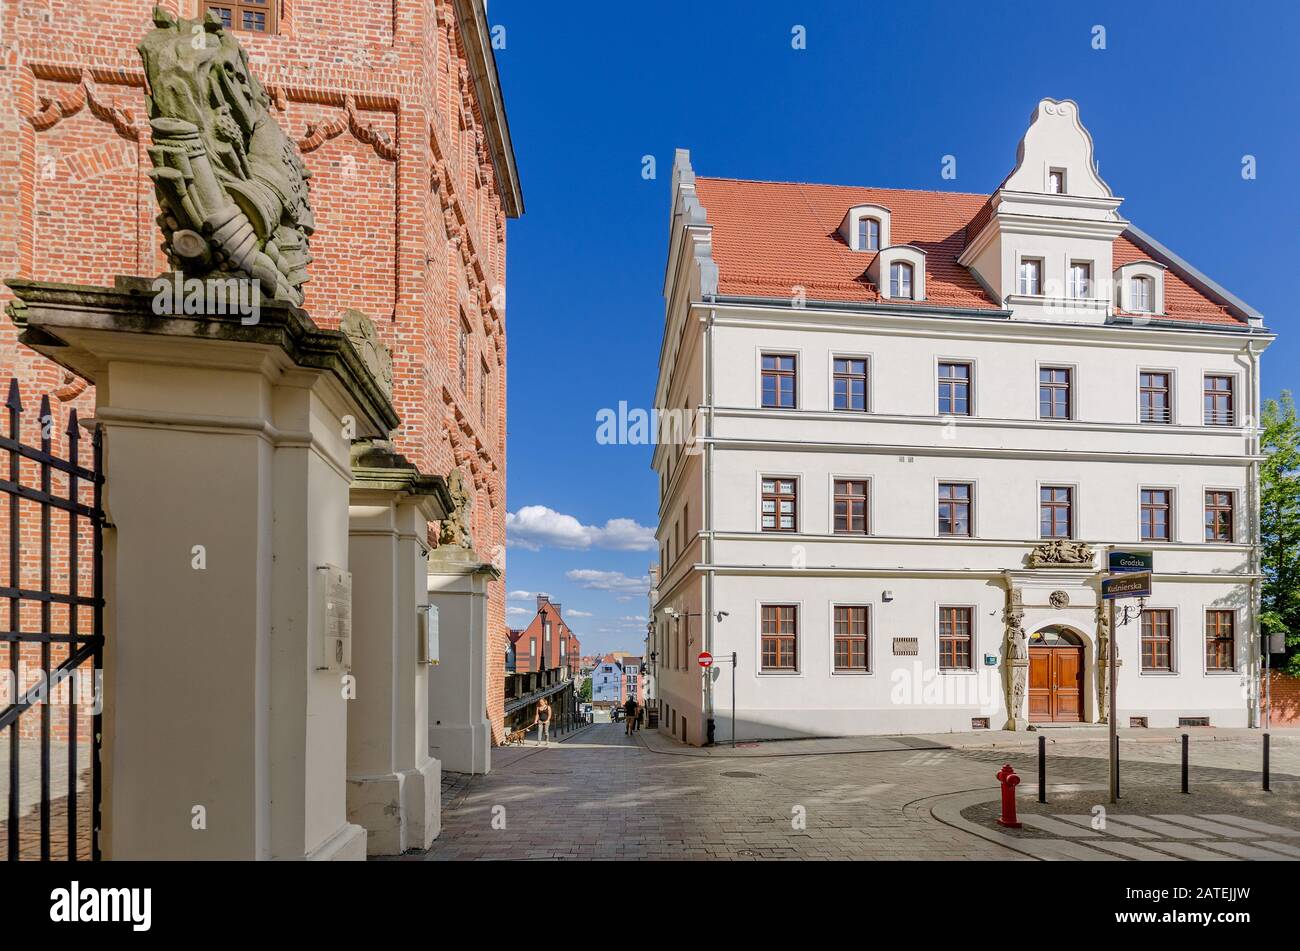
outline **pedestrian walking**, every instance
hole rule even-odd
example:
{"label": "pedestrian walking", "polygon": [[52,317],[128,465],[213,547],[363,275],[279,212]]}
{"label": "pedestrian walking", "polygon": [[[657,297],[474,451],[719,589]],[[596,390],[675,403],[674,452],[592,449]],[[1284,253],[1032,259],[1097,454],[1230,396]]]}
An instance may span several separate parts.
{"label": "pedestrian walking", "polygon": [[624,716],[626,727],[626,733],[629,737],[632,733],[636,714],[636,702],[634,698],[629,697],[623,706]]}
{"label": "pedestrian walking", "polygon": [[551,706],[544,697],[538,701],[537,718],[538,736],[537,741],[538,745],[544,744],[549,747],[549,724],[551,716]]}
{"label": "pedestrian walking", "polygon": [[643,724],[645,718],[646,710],[645,703],[638,701],[637,705],[636,718],[634,730],[639,731]]}

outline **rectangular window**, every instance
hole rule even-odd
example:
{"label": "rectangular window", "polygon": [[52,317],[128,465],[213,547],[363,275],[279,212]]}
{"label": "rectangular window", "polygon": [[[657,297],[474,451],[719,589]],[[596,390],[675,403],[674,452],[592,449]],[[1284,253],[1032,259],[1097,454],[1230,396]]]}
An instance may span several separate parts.
{"label": "rectangular window", "polygon": [[867,534],[868,530],[867,517],[868,507],[868,484],[866,480],[834,480],[834,507],[833,512],[834,530],[835,534]]}
{"label": "rectangular window", "polygon": [[972,365],[968,363],[943,362],[938,365],[938,415],[970,415],[971,408],[970,391],[972,376]]}
{"label": "rectangular window", "polygon": [[900,262],[890,265],[890,294],[891,298],[912,299],[913,271],[912,265]]}
{"label": "rectangular window", "polygon": [[1072,391],[1072,371],[1068,368],[1041,367],[1039,372],[1040,378],[1039,400],[1040,404],[1040,419],[1072,419],[1071,395]]}
{"label": "rectangular window", "polygon": [[1141,663],[1143,671],[1172,671],[1172,612],[1167,610],[1146,610],[1141,616]]}
{"label": "rectangular window", "polygon": [[785,478],[764,478],[761,483],[761,530],[767,532],[797,532],[797,480]]}
{"label": "rectangular window", "polygon": [[1142,489],[1140,493],[1141,501],[1140,505],[1141,541],[1171,541],[1170,519],[1171,513],[1171,491],[1166,489]]}
{"label": "rectangular window", "polygon": [[1023,295],[1037,296],[1041,295],[1042,260],[1038,259],[1026,258],[1021,260],[1019,267],[1019,293]]}
{"label": "rectangular window", "polygon": [[846,672],[864,672],[868,671],[868,615],[866,606],[835,606],[834,611],[834,670]]}
{"label": "rectangular window", "polygon": [[967,483],[941,483],[938,488],[938,534],[946,536],[968,536],[972,535],[971,510],[972,486]]}
{"label": "rectangular window", "polygon": [[761,398],[763,407],[782,408],[795,408],[796,356],[786,354],[763,354],[761,358]]}
{"label": "rectangular window", "polygon": [[1231,426],[1235,424],[1233,385],[1235,379],[1230,376],[1214,375],[1206,375],[1204,379],[1203,395],[1204,407],[1204,425]]}
{"label": "rectangular window", "polygon": [[1170,423],[1172,419],[1170,396],[1170,374],[1163,372],[1151,372],[1143,371],[1140,375],[1140,421],[1144,423]]}
{"label": "rectangular window", "polygon": [[1234,495],[1232,491],[1211,490],[1205,492],[1205,541],[1233,543],[1234,537]]}
{"label": "rectangular window", "polygon": [[1072,488],[1059,486],[1041,486],[1040,491],[1040,538],[1070,538],[1073,534],[1072,503]]}
{"label": "rectangular window", "polygon": [[1066,191],[1066,178],[1064,169],[1054,168],[1049,170],[1048,185],[1048,192],[1054,194],[1064,194]]}
{"label": "rectangular window", "polygon": [[479,404],[480,420],[485,423],[487,415],[487,399],[488,379],[489,371],[486,362],[481,362],[480,370],[479,391]]}
{"label": "rectangular window", "polygon": [[939,607],[939,669],[965,670],[972,669],[972,609],[968,607]]}
{"label": "rectangular window", "polygon": [[834,358],[833,363],[833,406],[834,410],[866,411],[867,361],[861,358]]}
{"label": "rectangular window", "polygon": [[277,0],[203,0],[200,13],[212,12],[220,19],[224,28],[250,32],[275,33]]}
{"label": "rectangular window", "polygon": [[1075,298],[1087,298],[1091,296],[1091,264],[1087,262],[1070,262],[1070,295]]}
{"label": "rectangular window", "polygon": [[797,669],[797,608],[793,605],[763,605],[761,609],[761,652],[762,670],[793,671]]}
{"label": "rectangular window", "polygon": [[1135,277],[1130,281],[1131,303],[1131,310],[1141,312],[1151,312],[1153,308],[1152,281],[1146,277]]}
{"label": "rectangular window", "polygon": [[1229,671],[1235,670],[1235,613],[1230,610],[1207,610],[1206,615],[1206,670]]}

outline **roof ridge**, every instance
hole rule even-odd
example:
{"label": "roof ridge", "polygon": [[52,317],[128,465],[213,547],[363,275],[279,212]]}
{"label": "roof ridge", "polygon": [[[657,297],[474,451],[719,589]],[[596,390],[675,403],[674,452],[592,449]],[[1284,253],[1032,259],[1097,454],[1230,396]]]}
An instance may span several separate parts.
{"label": "roof ridge", "polygon": [[914,188],[821,182],[765,179],[710,175],[696,175],[696,181],[711,181],[779,185],[819,187],[823,188],[864,189],[879,191],[905,192],[911,194],[959,195],[963,196],[987,198],[991,197],[991,192],[976,191],[972,192],[955,190]]}

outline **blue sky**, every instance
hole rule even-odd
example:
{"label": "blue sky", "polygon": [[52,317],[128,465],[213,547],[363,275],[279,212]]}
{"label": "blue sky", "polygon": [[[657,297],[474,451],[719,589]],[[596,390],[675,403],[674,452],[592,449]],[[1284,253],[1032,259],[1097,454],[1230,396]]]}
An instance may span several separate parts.
{"label": "blue sky", "polygon": [[[1265,395],[1300,386],[1300,341],[1292,339],[1288,289],[1297,264],[1300,199],[1300,79],[1294,38],[1300,34],[1300,4],[915,2],[628,2],[597,5],[491,0],[488,19],[505,32],[497,57],[526,204],[526,216],[509,224],[507,306],[509,339],[508,508],[514,514],[506,581],[511,592],[547,592],[560,602],[587,650],[638,649],[645,625],[644,575],[656,552],[646,530],[656,522],[657,490],[647,447],[598,445],[595,414],[604,407],[647,407],[652,401],[663,313],[662,284],[673,150],[686,146],[700,175],[988,192],[1009,172],[1032,109],[1041,97],[1074,98],[1094,139],[1102,175],[1124,201],[1124,216],[1258,309],[1281,338],[1265,355]],[[957,180],[940,179],[942,156],[957,157]],[[521,625],[528,602],[516,597],[509,622]],[[1241,177],[1245,155],[1255,156],[1257,178]],[[641,176],[646,155],[656,158],[657,178]],[[794,27],[805,28],[806,49],[791,47]],[[1105,49],[1093,49],[1095,26],[1105,27]]]}

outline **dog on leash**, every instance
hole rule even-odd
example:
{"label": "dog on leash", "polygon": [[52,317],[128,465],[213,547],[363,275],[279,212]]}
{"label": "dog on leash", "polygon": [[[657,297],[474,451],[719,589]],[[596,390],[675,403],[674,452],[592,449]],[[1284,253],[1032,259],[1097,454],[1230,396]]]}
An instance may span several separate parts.
{"label": "dog on leash", "polygon": [[526,738],[526,730],[522,729],[511,732],[507,735],[502,746],[510,746],[514,745],[523,746]]}

